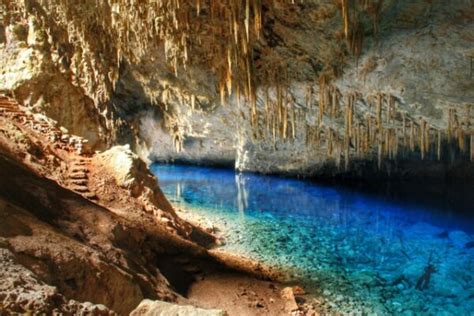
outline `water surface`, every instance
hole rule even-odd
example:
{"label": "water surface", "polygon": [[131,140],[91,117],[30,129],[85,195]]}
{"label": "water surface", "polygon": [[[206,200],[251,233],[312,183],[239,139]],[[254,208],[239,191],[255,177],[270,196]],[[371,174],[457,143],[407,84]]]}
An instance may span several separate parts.
{"label": "water surface", "polygon": [[177,165],[164,165],[156,164],[152,168],[164,192],[173,203],[204,216],[224,227],[227,233],[225,249],[250,256],[271,264],[292,270],[294,281],[301,282],[315,294],[324,297],[327,305],[340,312],[416,315],[474,315],[474,221],[470,205],[458,206],[449,200],[437,207],[430,204],[389,198],[337,187],[325,186],[306,181],[252,174],[237,174],[231,170]]}

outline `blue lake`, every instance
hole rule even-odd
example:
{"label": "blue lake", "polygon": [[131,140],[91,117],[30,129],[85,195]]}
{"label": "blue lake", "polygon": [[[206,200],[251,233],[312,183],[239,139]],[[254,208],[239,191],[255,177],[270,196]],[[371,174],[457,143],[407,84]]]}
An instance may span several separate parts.
{"label": "blue lake", "polygon": [[419,315],[474,315],[474,207],[470,204],[458,206],[447,199],[448,195],[436,197],[445,203],[425,203],[402,198],[394,199],[383,195],[362,193],[356,190],[317,184],[308,181],[252,174],[238,174],[232,170],[176,165],[153,164],[151,169],[157,176],[162,189],[171,202],[180,207],[204,216],[224,229],[226,243],[224,249],[249,256],[291,271],[293,280],[302,284],[334,311],[345,313]]}

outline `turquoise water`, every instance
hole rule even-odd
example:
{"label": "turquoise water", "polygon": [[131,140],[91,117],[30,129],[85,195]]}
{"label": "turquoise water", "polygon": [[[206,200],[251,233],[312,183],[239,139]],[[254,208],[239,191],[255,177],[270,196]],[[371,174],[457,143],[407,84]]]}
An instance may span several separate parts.
{"label": "turquoise water", "polygon": [[357,313],[417,315],[474,315],[474,210],[468,205],[460,212],[448,202],[441,208],[422,203],[412,203],[376,195],[363,194],[353,190],[319,185],[306,181],[251,174],[237,174],[230,170],[187,166],[154,164],[152,168],[164,192],[172,202],[206,217],[212,222],[224,227],[226,242],[223,248],[259,259],[265,262],[291,270],[293,279],[302,283],[317,296],[323,297],[324,303],[335,311],[346,313]]}

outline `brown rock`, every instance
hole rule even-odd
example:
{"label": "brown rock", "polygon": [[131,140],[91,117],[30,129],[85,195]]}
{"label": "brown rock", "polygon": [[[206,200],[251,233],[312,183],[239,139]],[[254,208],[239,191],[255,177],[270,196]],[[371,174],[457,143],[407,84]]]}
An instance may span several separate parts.
{"label": "brown rock", "polygon": [[302,287],[298,286],[294,286],[293,289],[294,296],[295,295],[305,295],[306,293],[304,289]]}
{"label": "brown rock", "polygon": [[285,307],[286,311],[291,312],[298,310],[299,308],[295,299],[294,293],[292,288],[290,287],[285,287],[281,292],[281,296],[285,301]]}

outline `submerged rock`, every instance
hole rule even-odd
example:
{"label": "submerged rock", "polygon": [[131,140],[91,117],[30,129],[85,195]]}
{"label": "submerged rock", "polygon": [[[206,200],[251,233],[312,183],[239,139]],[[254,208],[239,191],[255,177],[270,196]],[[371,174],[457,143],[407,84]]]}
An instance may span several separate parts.
{"label": "submerged rock", "polygon": [[449,238],[452,243],[456,246],[460,248],[464,248],[467,243],[471,242],[471,239],[465,232],[461,231],[457,230],[459,231],[453,231],[449,233]]}
{"label": "submerged rock", "polygon": [[470,249],[474,248],[474,241],[470,241],[472,242],[469,242],[465,244],[465,248]]}

